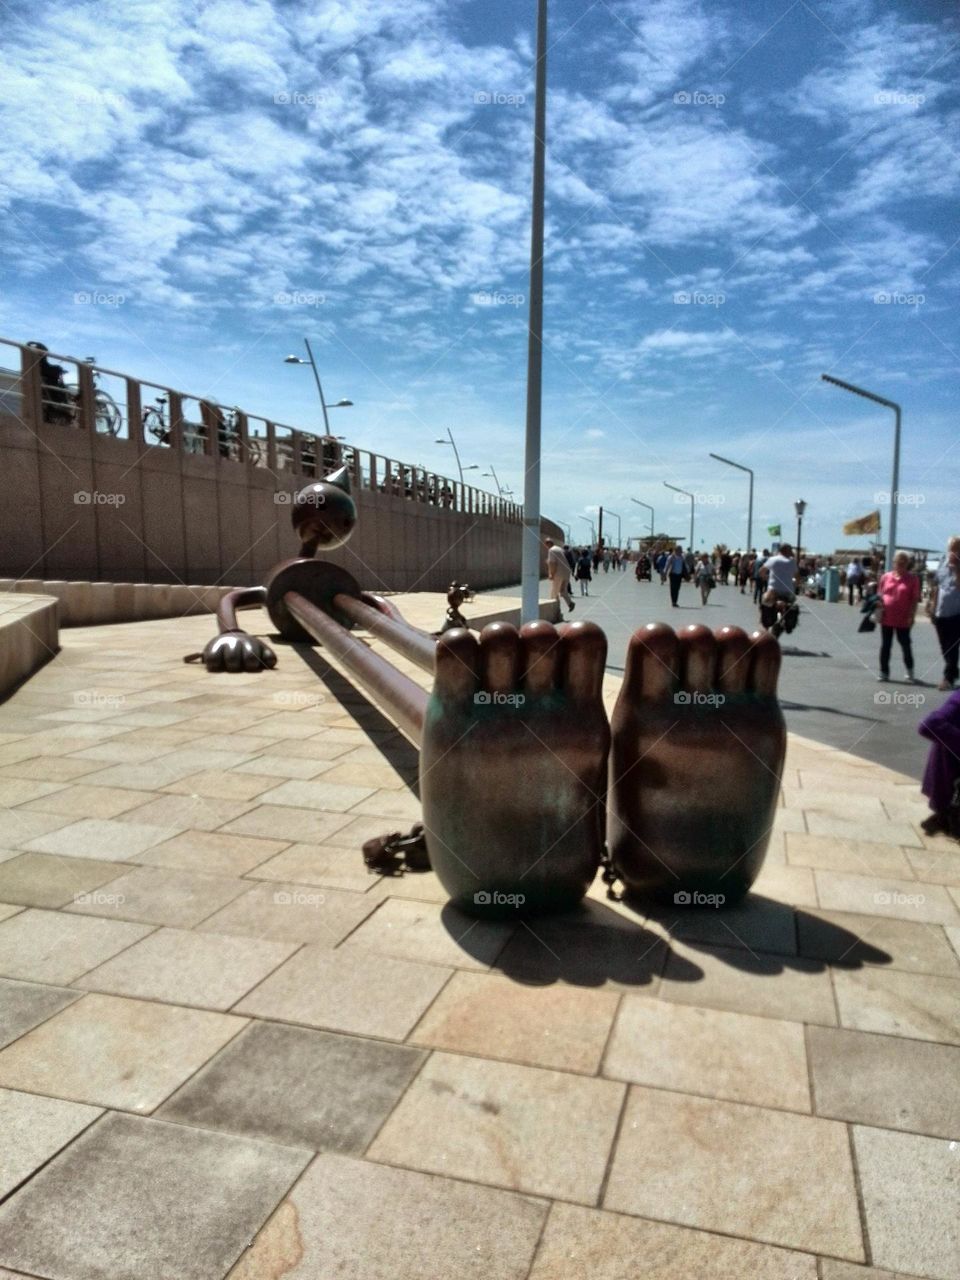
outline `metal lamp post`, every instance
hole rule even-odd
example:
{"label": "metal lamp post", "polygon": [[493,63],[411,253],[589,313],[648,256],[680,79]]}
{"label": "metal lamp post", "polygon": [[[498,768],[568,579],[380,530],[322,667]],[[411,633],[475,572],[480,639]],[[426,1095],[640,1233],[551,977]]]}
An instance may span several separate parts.
{"label": "metal lamp post", "polygon": [[655,515],[653,507],[634,498],[631,498],[631,501],[650,511],[650,537],[652,542],[655,536],[654,527],[654,519]]}
{"label": "metal lamp post", "polygon": [[896,544],[900,455],[901,437],[901,407],[898,403],[828,374],[822,374],[821,379],[833,385],[893,410],[895,415],[895,424],[888,541],[886,551],[886,570],[892,570]]}
{"label": "metal lamp post", "polygon": [[695,494],[683,490],[664,481],[666,487],[689,498],[691,503],[690,518],[690,548],[691,554],[694,550],[694,518],[695,498]]}
{"label": "metal lamp post", "polygon": [[[461,463],[460,455],[451,431],[447,428],[448,439],[439,438],[435,439],[435,443],[440,444],[445,444],[449,443],[453,449],[460,477],[461,487],[464,483],[463,473],[464,469]],[[477,469],[476,464],[466,469]]]}
{"label": "metal lamp post", "polygon": [[754,486],[754,471],[748,467],[711,452],[709,456],[727,465],[748,473],[749,477],[748,519],[746,551],[750,551],[752,547],[752,533]]}
{"label": "metal lamp post", "polygon": [[589,517],[583,516],[578,517],[585,521],[590,525],[591,531],[591,545],[596,546],[596,528],[594,522]]}
{"label": "metal lamp post", "polygon": [[494,479],[498,492],[498,496],[503,497],[503,491],[495,471],[491,463],[489,472],[482,473],[485,477],[489,477]]}
{"label": "metal lamp post", "polygon": [[622,523],[620,515],[608,508],[605,508],[606,513],[612,516],[618,520],[618,525],[617,548],[619,549],[622,545]]}
{"label": "metal lamp post", "polygon": [[802,523],[802,519],[807,505],[804,500],[796,500],[794,504],[797,521],[796,559],[799,570],[801,545]]}
{"label": "metal lamp post", "polygon": [[331,434],[328,416],[328,410],[332,408],[347,407],[352,407],[353,402],[347,399],[343,399],[333,404],[329,404],[325,401],[317,367],[309,341],[305,337],[304,341],[308,356],[307,360],[292,354],[285,357],[285,363],[302,365],[307,364],[312,368],[322,409],[324,422],[325,434],[329,436]]}

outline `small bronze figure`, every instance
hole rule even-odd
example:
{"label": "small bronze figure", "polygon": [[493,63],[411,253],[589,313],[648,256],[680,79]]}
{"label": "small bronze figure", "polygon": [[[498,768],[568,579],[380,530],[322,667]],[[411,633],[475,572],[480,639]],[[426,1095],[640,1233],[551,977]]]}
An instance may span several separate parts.
{"label": "small bronze figure", "polygon": [[445,621],[440,633],[443,634],[454,628],[469,628],[469,624],[460,611],[460,607],[463,603],[474,600],[474,594],[467,584],[460,584],[453,580],[448,588],[447,599],[448,605]]}

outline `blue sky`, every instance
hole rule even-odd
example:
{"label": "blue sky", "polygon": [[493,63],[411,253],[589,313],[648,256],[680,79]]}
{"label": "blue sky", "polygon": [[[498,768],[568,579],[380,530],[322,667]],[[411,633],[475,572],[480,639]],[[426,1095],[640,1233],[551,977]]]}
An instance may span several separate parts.
{"label": "blue sky", "polygon": [[[452,427],[465,462],[496,467],[502,483],[522,492],[535,3],[531,0],[248,0],[244,3],[127,0],[3,3],[0,188],[4,268],[0,335],[30,339],[297,425],[318,424],[310,371],[281,363],[310,336],[330,401],[349,395],[356,407],[337,411],[336,429],[358,445],[451,473],[452,457],[434,438]],[[960,137],[957,85],[960,27],[951,5],[890,0],[752,0],[749,5],[676,0],[553,0],[550,16],[542,509],[585,535],[599,503],[624,517],[624,536],[647,528],[633,496],[656,507],[658,529],[684,534],[690,503],[662,487],[665,480],[697,494],[697,543],[744,542],[746,478],[707,457],[713,450],[757,469],[755,530],[780,521],[792,533],[794,498],[808,501],[803,542],[825,551],[844,544],[840,524],[876,507],[890,487],[892,414],[819,382],[824,370],[904,403],[899,542],[936,548],[960,528],[960,434],[957,423]]]}

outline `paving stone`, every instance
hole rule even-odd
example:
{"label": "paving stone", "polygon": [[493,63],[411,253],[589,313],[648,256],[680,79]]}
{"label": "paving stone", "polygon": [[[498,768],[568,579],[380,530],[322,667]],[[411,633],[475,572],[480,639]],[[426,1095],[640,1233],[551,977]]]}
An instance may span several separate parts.
{"label": "paving stone", "polygon": [[40,1097],[0,1088],[0,1198],[4,1197],[98,1117],[102,1113],[99,1109],[53,1098]]}
{"label": "paving stone", "polygon": [[946,890],[940,886],[911,880],[895,880],[818,871],[815,875],[820,903],[826,909],[892,917],[910,921],[945,924],[960,924],[960,913]]}
{"label": "paving stone", "polygon": [[836,1025],[837,1019],[829,975],[822,963],[811,960],[754,953],[742,948],[723,948],[675,943],[664,968],[659,993],[665,1000],[795,1021]]}
{"label": "paving stone", "polygon": [[569,1280],[573,1277],[588,1277],[592,1280],[636,1280],[640,1274],[644,1280],[817,1280],[816,1259],[810,1255],[680,1227],[562,1203],[554,1203],[528,1280]]}
{"label": "paving stone", "polygon": [[36,756],[26,758],[21,761],[0,766],[0,776],[58,783],[62,786],[72,779],[97,770],[96,762],[64,757],[55,757]]}
{"label": "paving stone", "polygon": [[261,801],[267,805],[286,805],[302,809],[314,809],[332,812],[344,812],[373,793],[373,787],[328,783],[324,776],[319,781],[289,780],[264,793]]}
{"label": "paving stone", "polygon": [[916,831],[907,823],[891,823],[885,818],[876,820],[849,818],[811,811],[805,813],[808,830],[811,834],[892,845],[921,847],[922,843]]}
{"label": "paving stone", "polygon": [[487,969],[496,959],[517,926],[511,921],[484,920],[468,916],[452,907],[410,900],[388,899],[345,943],[350,948],[360,948],[386,955],[470,969]]}
{"label": "paving stone", "polygon": [[289,842],[321,843],[328,840],[339,830],[352,821],[348,814],[327,813],[312,809],[260,803],[257,808],[224,825],[222,829],[223,833],[282,839]]}
{"label": "paving stone", "polygon": [[77,980],[77,984],[85,989],[176,1004],[226,1010],[297,950],[297,944],[162,928]]}
{"label": "paving stone", "polygon": [[137,862],[142,865],[161,866],[190,871],[239,877],[248,874],[286,847],[286,841],[271,840],[213,832],[187,830],[137,856]]}
{"label": "paving stone", "polygon": [[28,811],[20,807],[3,813],[3,841],[12,848],[22,849],[34,838],[67,826],[69,819],[64,815],[57,815]]}
{"label": "paving stone", "polygon": [[847,1121],[950,1138],[960,1134],[960,1095],[956,1089],[960,1074],[960,1048],[896,1037],[812,1026],[808,1030],[808,1046],[818,1114]]}
{"label": "paving stone", "polygon": [[176,834],[176,828],[112,820],[84,819],[39,836],[26,843],[25,848],[32,851],[120,862],[134,860],[137,855]]}
{"label": "paving stone", "polygon": [[667,946],[662,936],[639,924],[632,924],[604,905],[600,909],[610,924],[573,924],[561,919],[525,921],[495,961],[495,968],[516,981],[541,985],[560,983],[586,987],[605,987],[613,991],[656,991],[667,953]]}
{"label": "paving stone", "polygon": [[798,920],[800,955],[825,961],[838,968],[858,968],[869,965],[901,970],[960,977],[960,970],[942,926],[858,914],[819,910],[800,914]]}
{"label": "paving stone", "polygon": [[317,944],[333,948],[376,908],[377,902],[360,894],[288,883],[266,882],[257,884],[231,903],[205,920],[200,927],[203,931]]}
{"label": "paving stone", "polygon": [[918,880],[927,883],[933,883],[955,887],[960,886],[960,847],[954,846],[954,850],[946,850],[939,848],[926,848],[922,850],[911,849],[906,851],[912,869]]}
{"label": "paving stone", "polygon": [[276,784],[274,778],[261,771],[242,772],[238,771],[208,770],[167,785],[163,791],[174,794],[193,795],[216,799],[231,800],[251,800]]}
{"label": "paving stone", "polygon": [[[242,777],[248,774],[266,779],[267,785],[259,789],[263,791],[277,787],[277,778],[288,779],[312,780],[325,773],[332,765],[332,759],[322,759],[312,754],[305,758],[299,756],[295,747],[291,746],[291,753],[287,756],[268,754],[261,755],[243,765],[237,766],[235,776]],[[345,748],[335,746],[332,750],[334,754],[342,752]]]}
{"label": "paving stone", "polygon": [[960,1272],[960,1143],[866,1127],[855,1126],[853,1136],[872,1260],[879,1267],[942,1280],[953,1280]]}
{"label": "paving stone", "polygon": [[688,1006],[644,997],[627,996],[623,999],[604,1060],[603,1075],[633,1083],[808,1113],[811,1109],[803,1028],[799,1023]]}
{"label": "paving stone", "polygon": [[630,1091],[604,1199],[605,1208],[798,1249],[821,1252],[858,1261],[864,1260],[855,1184],[845,1126],[834,1121],[634,1086]]}
{"label": "paving stone", "polygon": [[699,907],[678,905],[652,912],[647,920],[655,920],[663,926],[667,935],[678,939],[724,947],[742,947],[752,950],[785,955],[796,955],[797,947],[793,907],[751,894],[744,903],[728,908]]}
{"label": "paving stone", "polygon": [[4,1047],[78,998],[80,993],[64,988],[5,979],[0,979],[0,1048]]}
{"label": "paving stone", "polygon": [[818,902],[812,869],[806,867],[782,865],[768,855],[761,873],[753,887],[754,893],[771,900],[796,906],[817,906]]}
{"label": "paving stone", "polygon": [[75,896],[103,885],[121,875],[127,868],[124,864],[33,853],[23,853],[0,864],[0,898],[7,902],[30,906],[55,908],[73,901]]}
{"label": "paving stone", "polygon": [[83,819],[110,819],[139,806],[153,798],[153,792],[82,784],[76,784],[64,788],[53,794],[31,802],[27,807],[31,810],[67,815],[72,821]]}
{"label": "paving stone", "polygon": [[209,875],[166,868],[138,866],[111,882],[108,893],[88,896],[90,900],[71,903],[67,909],[72,912],[188,928],[195,925],[244,892],[248,883],[238,878]]}
{"label": "paving stone", "polygon": [[904,1273],[894,1273],[889,1271],[863,1267],[824,1258],[820,1263],[822,1280],[915,1280],[915,1276],[909,1276]]}
{"label": "paving stone", "polygon": [[789,833],[786,837],[787,861],[794,865],[871,876],[910,879],[912,875],[911,867],[903,850],[893,845],[820,835]]}
{"label": "paving stone", "polygon": [[[372,889],[380,878],[372,874],[364,864],[360,850],[336,845],[296,843],[289,846],[250,873],[251,878],[260,878],[326,886],[364,893]],[[419,880],[421,875],[403,877],[391,877],[391,883],[395,884],[404,879]],[[447,901],[445,893],[441,901]]]}
{"label": "paving stone", "polygon": [[377,816],[407,824],[421,820],[422,816],[421,804],[419,798],[408,790],[386,790],[382,789],[353,806],[351,813],[359,815]]}
{"label": "paving stone", "polygon": [[369,1158],[527,1192],[593,1204],[599,1192],[623,1099],[624,1086],[614,1082],[510,1064],[434,1052],[369,1149]]}
{"label": "paving stone", "polygon": [[18,778],[0,777],[0,807],[5,809],[32,801],[39,797],[43,797],[64,789],[64,782],[47,782]]}
{"label": "paving stone", "polygon": [[851,972],[835,971],[833,976],[841,1025],[848,1028],[960,1045],[960,980],[932,975],[870,969]]}
{"label": "paving stone", "polygon": [[378,762],[339,762],[325,771],[323,781],[329,784],[374,787],[378,789],[397,790],[405,787],[405,780],[391,765],[384,763],[382,759]]}
{"label": "paving stone", "polygon": [[256,804],[254,800],[217,799],[195,794],[166,794],[151,799],[150,802],[130,811],[119,818],[122,822],[150,824],[184,830],[214,830],[252,808]]}
{"label": "paving stone", "polygon": [[617,1009],[617,994],[558,985],[546,988],[525,986],[491,975],[457,972],[410,1036],[411,1042],[469,1054],[595,1075]]}
{"label": "paving stone", "polygon": [[0,1209],[0,1263],[57,1280],[168,1280],[213,1280],[225,1274],[305,1166],[310,1152],[228,1135],[188,1129],[134,1116],[105,1115]]}
{"label": "paving stone", "polygon": [[[426,1277],[473,1277],[477,1280],[525,1280],[547,1207],[544,1201],[447,1179],[328,1154],[316,1159],[231,1273],[228,1280],[314,1280],[320,1276],[349,1280],[422,1280]],[[389,1206],[389,1229],[384,1227],[384,1206]]]}
{"label": "paving stone", "polygon": [[405,1046],[269,1022],[255,1022],[165,1103],[157,1114],[161,1118],[201,1128],[212,1128],[297,1146],[362,1155],[427,1055]]}
{"label": "paving stone", "polygon": [[145,925],[28,908],[0,924],[0,973],[10,977],[55,984],[68,983],[141,938],[151,930]]}
{"label": "paving stone", "polygon": [[385,968],[381,958],[370,953],[310,945],[303,948],[234,1007],[236,1012],[361,1035],[379,1036],[385,1039],[404,1040],[449,978],[451,971],[442,967],[398,960],[389,965],[389,981],[384,980]]}
{"label": "paving stone", "polygon": [[248,1023],[244,1018],[90,993],[0,1051],[0,1086],[137,1112],[150,1112]]}

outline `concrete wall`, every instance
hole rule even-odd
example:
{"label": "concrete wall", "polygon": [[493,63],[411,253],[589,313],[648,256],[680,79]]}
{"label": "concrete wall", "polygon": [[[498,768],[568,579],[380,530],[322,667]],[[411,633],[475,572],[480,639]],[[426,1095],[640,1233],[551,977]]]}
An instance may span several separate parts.
{"label": "concrete wall", "polygon": [[[70,425],[40,424],[35,430],[18,417],[0,414],[0,577],[130,583],[228,583],[239,586],[260,583],[270,566],[297,553],[299,545],[290,523],[290,498],[310,477],[174,449],[147,448],[137,440],[105,436]],[[482,590],[519,580],[522,527],[518,521],[442,508],[365,488],[355,492],[360,516],[352,543],[329,557],[350,570],[365,589],[440,590],[454,577]]]}
{"label": "concrete wall", "polygon": [[0,595],[0,702],[4,699],[24,680],[53,657],[58,651],[57,601],[52,598],[18,593],[17,595]]}

